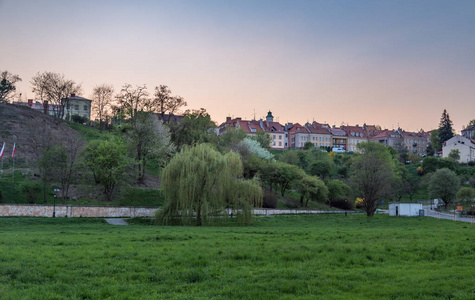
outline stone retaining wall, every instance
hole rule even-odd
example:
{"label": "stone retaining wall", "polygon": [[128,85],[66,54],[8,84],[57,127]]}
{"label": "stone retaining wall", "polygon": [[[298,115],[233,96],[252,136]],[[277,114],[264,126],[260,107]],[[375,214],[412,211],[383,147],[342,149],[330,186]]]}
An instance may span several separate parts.
{"label": "stone retaining wall", "polygon": [[22,216],[45,217],[52,217],[54,210],[56,217],[133,217],[152,217],[158,208],[156,207],[113,207],[91,206],[72,206],[58,205],[54,207],[53,205],[31,205],[9,204],[2,204],[0,207],[0,216]]}
{"label": "stone retaining wall", "polygon": [[[52,205],[4,204],[0,204],[0,217],[11,216],[51,217],[53,216],[53,210],[55,213],[56,217],[128,217],[150,217],[154,216],[156,210],[160,208],[156,207],[121,207],[89,206],[78,206],[56,205],[55,207]],[[297,214],[337,213],[345,213],[345,211],[332,211],[310,210],[301,210],[263,209],[254,209],[254,215],[262,215]],[[349,211],[347,213],[353,213],[355,212]],[[227,213],[231,214],[230,209]]]}

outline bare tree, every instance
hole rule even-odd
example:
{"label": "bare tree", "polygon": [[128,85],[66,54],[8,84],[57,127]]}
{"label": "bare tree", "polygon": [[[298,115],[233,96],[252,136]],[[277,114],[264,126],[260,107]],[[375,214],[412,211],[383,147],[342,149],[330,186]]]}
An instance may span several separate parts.
{"label": "bare tree", "polygon": [[15,84],[20,81],[21,81],[21,78],[17,75],[11,74],[10,72],[6,71],[1,71],[0,74],[0,102],[6,102],[13,98],[16,88]]}
{"label": "bare tree", "polygon": [[155,86],[154,100],[152,101],[153,107],[150,111],[158,113],[162,115],[162,120],[164,114],[167,113],[173,114],[176,110],[183,106],[187,106],[187,103],[185,102],[183,97],[179,96],[171,96],[171,90],[165,85]]}
{"label": "bare tree", "polygon": [[68,105],[68,97],[72,94],[80,94],[82,91],[81,86],[77,84],[72,80],[66,80],[63,74],[49,72],[45,72],[41,74],[37,73],[32,79],[30,83],[32,84],[32,91],[40,97],[41,101],[48,100],[52,105],[55,117],[63,119],[65,110]]}
{"label": "bare tree", "polygon": [[130,118],[135,119],[137,112],[143,109],[144,106],[147,101],[148,92],[145,90],[147,89],[146,85],[138,86],[134,89],[131,84],[125,84],[122,88],[120,92],[116,97],[122,110],[126,115],[130,116]]}
{"label": "bare tree", "polygon": [[93,95],[92,110],[96,115],[99,119],[100,125],[100,132],[102,133],[103,128],[104,124],[107,124],[107,119],[111,112],[111,107],[112,97],[114,90],[113,85],[104,84],[100,85],[94,87],[93,91]]}

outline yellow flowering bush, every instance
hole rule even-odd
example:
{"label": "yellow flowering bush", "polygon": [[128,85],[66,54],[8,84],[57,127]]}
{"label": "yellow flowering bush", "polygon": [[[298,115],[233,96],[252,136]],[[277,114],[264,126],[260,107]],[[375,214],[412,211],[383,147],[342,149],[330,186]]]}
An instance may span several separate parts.
{"label": "yellow flowering bush", "polygon": [[358,208],[363,208],[363,204],[364,200],[363,198],[358,198],[360,197],[356,198],[355,203],[355,207]]}

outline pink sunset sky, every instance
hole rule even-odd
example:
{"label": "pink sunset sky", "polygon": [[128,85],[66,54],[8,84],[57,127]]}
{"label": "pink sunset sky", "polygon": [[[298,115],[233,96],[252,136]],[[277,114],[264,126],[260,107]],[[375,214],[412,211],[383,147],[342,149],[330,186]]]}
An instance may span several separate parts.
{"label": "pink sunset sky", "polygon": [[0,69],[19,75],[24,80],[16,86],[24,101],[35,96],[31,91],[30,79],[38,72],[50,71],[60,73],[82,85],[85,97],[89,97],[95,84],[111,83],[118,92],[125,83],[136,85],[146,84],[151,94],[156,85],[168,85],[174,94],[184,97],[190,109],[205,108],[219,125],[228,116],[248,118],[262,118],[270,109],[279,123],[315,121],[335,125],[377,124],[389,129],[400,127],[408,131],[430,130],[438,127],[443,110],[447,109],[458,133],[475,115],[475,1],[276,1],[217,0],[213,1],[48,1],[0,0]]}

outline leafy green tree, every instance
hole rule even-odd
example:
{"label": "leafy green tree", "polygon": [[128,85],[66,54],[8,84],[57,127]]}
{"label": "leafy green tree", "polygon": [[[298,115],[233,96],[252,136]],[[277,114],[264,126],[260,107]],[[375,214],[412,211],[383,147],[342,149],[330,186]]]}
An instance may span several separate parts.
{"label": "leafy green tree", "polygon": [[303,149],[304,150],[311,150],[315,148],[314,144],[311,142],[305,142]]}
{"label": "leafy green tree", "polygon": [[279,161],[273,162],[268,162],[263,165],[261,169],[261,177],[264,182],[268,182],[271,189],[274,188],[279,188],[282,196],[284,196],[287,189],[300,180],[306,175],[304,171],[297,166],[292,165],[284,163]]}
{"label": "leafy green tree", "polygon": [[472,213],[473,211],[473,206],[475,195],[475,189],[470,187],[461,187],[458,191],[456,195],[458,201],[459,200],[460,202],[464,202],[470,205],[470,209]]}
{"label": "leafy green tree", "polygon": [[6,102],[13,98],[16,88],[15,84],[20,81],[22,81],[20,77],[17,75],[11,74],[10,72],[6,71],[0,71],[0,102]]}
{"label": "leafy green tree", "polygon": [[439,133],[440,132],[439,129],[434,129],[436,130],[431,131],[430,136],[430,143],[435,151],[441,151],[442,149],[441,145],[442,143],[440,142]]}
{"label": "leafy green tree", "polygon": [[127,180],[126,168],[130,165],[130,160],[127,156],[127,150],[123,142],[117,139],[115,140],[96,140],[89,142],[84,149],[83,153],[85,165],[92,171],[93,177],[96,183],[102,185],[104,189],[104,194],[107,201],[112,201],[115,188]]}
{"label": "leafy green tree", "polygon": [[21,192],[25,194],[27,201],[32,204],[34,203],[38,195],[41,191],[41,185],[39,182],[33,181],[26,181],[21,183],[20,188]]}
{"label": "leafy green tree", "polygon": [[266,149],[270,149],[271,147],[271,143],[272,139],[270,135],[266,132],[263,131],[259,131],[257,132],[251,136],[251,139],[253,139],[257,141],[261,146],[262,148]]}
{"label": "leafy green tree", "polygon": [[328,200],[331,202],[335,200],[342,199],[347,199],[349,196],[351,192],[351,188],[346,184],[342,181],[337,179],[331,179],[333,180],[328,180],[326,181],[326,185],[328,189]]}
{"label": "leafy green tree", "polygon": [[294,165],[297,165],[299,161],[298,152],[299,151],[293,150],[286,150],[280,157],[280,161],[282,161],[282,162]]}
{"label": "leafy green tree", "polygon": [[319,176],[323,181],[326,177],[330,176],[332,169],[332,165],[330,160],[326,159],[327,160],[322,160],[316,161],[310,165],[310,174],[314,176]]}
{"label": "leafy green tree", "polygon": [[440,150],[442,144],[454,136],[454,131],[452,127],[452,122],[450,119],[449,115],[445,109],[444,109],[440,122],[438,130],[439,144]]}
{"label": "leafy green tree", "polygon": [[236,152],[240,152],[242,156],[240,145],[241,141],[247,137],[247,134],[240,128],[229,127],[225,130],[223,134],[217,137],[215,142],[218,150],[223,153],[227,152],[232,150]]}
{"label": "leafy green tree", "polygon": [[428,189],[431,198],[436,198],[440,199],[444,202],[445,210],[456,198],[456,194],[458,190],[460,185],[460,181],[457,175],[452,171],[446,168],[443,168],[436,171],[432,176],[430,180]]}
{"label": "leafy green tree", "polygon": [[465,128],[470,128],[470,127],[475,125],[475,119],[470,120],[469,122]]}
{"label": "leafy green tree", "polygon": [[179,149],[185,145],[190,146],[208,142],[217,136],[214,131],[215,125],[211,120],[211,118],[204,108],[197,110],[188,110],[184,113],[184,117],[179,124],[170,124],[170,129],[172,142]]}
{"label": "leafy green tree", "polygon": [[460,153],[459,149],[452,149],[449,154],[448,157],[456,161],[458,161],[460,158]]}
{"label": "leafy green tree", "polygon": [[126,142],[130,146],[138,167],[138,183],[144,183],[146,164],[152,159],[158,162],[160,166],[164,166],[166,162],[175,149],[170,140],[170,134],[168,128],[158,121],[157,117],[149,113],[142,112],[137,114],[135,120],[133,120],[133,127],[126,132],[125,137]]}
{"label": "leafy green tree", "polygon": [[364,200],[363,205],[365,209],[367,216],[373,216],[378,206],[391,189],[391,179],[395,176],[394,171],[395,168],[394,163],[393,156],[386,146],[376,143],[370,142],[359,144],[359,149],[361,149],[363,153],[361,155],[355,156],[352,165],[353,174],[351,178],[356,187],[358,193]]}
{"label": "leafy green tree", "polygon": [[325,202],[328,197],[328,190],[324,182],[317,177],[305,175],[303,178],[296,183],[296,187],[299,191],[301,196],[300,201],[300,205],[303,206],[305,205],[307,208],[309,200]]}
{"label": "leafy green tree", "polygon": [[201,144],[193,147],[182,149],[180,153],[176,154],[162,172],[162,180],[161,184],[166,203],[156,216],[157,222],[161,224],[193,224],[200,226],[221,219],[212,217],[226,215],[225,208],[229,206],[238,217],[238,220],[243,223],[249,223],[252,219],[252,210],[254,206],[260,206],[262,202],[262,189],[256,181],[241,179],[243,170],[239,154],[232,152],[223,155],[207,144]]}

